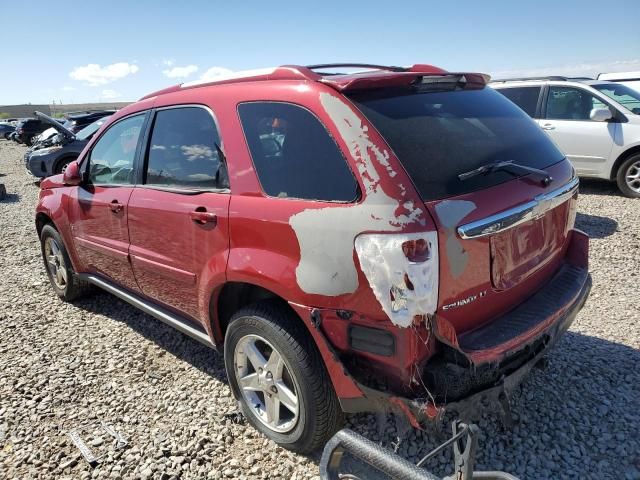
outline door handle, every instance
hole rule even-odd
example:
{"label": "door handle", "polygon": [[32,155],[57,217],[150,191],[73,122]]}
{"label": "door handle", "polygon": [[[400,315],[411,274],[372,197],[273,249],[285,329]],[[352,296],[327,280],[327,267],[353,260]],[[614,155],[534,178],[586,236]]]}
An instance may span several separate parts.
{"label": "door handle", "polygon": [[540,127],[544,130],[554,130],[555,128],[556,127],[552,124],[545,124]]}
{"label": "door handle", "polygon": [[114,213],[118,213],[123,210],[123,204],[119,203],[118,200],[112,200],[112,201],[109,205],[112,212]]}
{"label": "door handle", "polygon": [[[190,212],[190,217],[195,223],[203,225],[209,223],[213,224],[213,226],[217,225],[217,215],[211,212],[207,212],[203,207],[200,207],[194,211]],[[202,210],[199,209],[202,208]]]}

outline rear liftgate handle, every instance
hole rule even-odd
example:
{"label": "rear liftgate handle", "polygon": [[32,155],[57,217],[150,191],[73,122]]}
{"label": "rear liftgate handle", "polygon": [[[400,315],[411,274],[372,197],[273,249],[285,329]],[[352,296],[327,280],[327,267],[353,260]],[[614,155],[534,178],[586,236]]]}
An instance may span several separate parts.
{"label": "rear liftgate handle", "polygon": [[207,212],[205,207],[197,207],[194,211],[190,212],[190,216],[193,222],[202,225],[206,224],[210,224],[213,226],[217,226],[217,215],[211,212]]}

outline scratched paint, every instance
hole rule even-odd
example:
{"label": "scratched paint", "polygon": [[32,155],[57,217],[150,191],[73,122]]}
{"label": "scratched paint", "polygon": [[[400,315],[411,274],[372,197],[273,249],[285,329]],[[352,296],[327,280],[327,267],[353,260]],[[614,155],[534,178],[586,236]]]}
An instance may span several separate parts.
{"label": "scratched paint", "polygon": [[460,221],[476,208],[476,204],[474,202],[462,200],[446,200],[439,203],[435,206],[436,213],[445,230],[446,239],[445,244],[446,252],[452,276],[456,278],[460,277],[466,268],[468,261],[468,254],[464,249],[462,244],[456,233],[456,229]]}
{"label": "scratched paint", "polygon": [[375,145],[369,137],[367,128],[353,108],[337,96],[324,92],[320,94],[320,102],[333,122],[355,161],[364,185],[364,201],[358,204],[304,210],[292,216],[289,221],[297,236],[300,247],[300,261],[296,269],[296,278],[301,289],[308,293],[334,296],[355,292],[358,287],[358,276],[353,256],[355,237],[363,231],[398,232],[405,226],[411,224],[425,225],[424,212],[410,201],[401,202],[385,193],[382,189],[380,171],[390,179],[397,176],[389,162],[389,153]]}
{"label": "scratched paint", "polygon": [[[395,324],[402,327],[410,327],[415,316],[434,313],[437,307],[438,278],[438,252],[436,232],[422,232],[418,233],[393,235],[377,234],[364,234],[356,237],[355,246],[362,270],[384,311]],[[425,238],[429,246],[429,259],[423,262],[410,262],[404,254],[402,247],[403,242]],[[393,301],[389,292],[393,292]]]}

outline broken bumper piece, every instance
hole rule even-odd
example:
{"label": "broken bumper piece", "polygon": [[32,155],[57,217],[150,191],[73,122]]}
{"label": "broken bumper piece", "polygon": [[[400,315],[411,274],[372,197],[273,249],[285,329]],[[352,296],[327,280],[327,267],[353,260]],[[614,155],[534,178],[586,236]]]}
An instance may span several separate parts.
{"label": "broken bumper piece", "polygon": [[[481,412],[496,410],[501,413],[502,419],[507,426],[511,423],[511,414],[509,406],[509,397],[535,365],[542,363],[544,356],[569,327],[587,299],[591,286],[591,278],[585,269],[576,280],[580,282],[579,290],[568,308],[550,324],[513,356],[503,357],[501,365],[507,365],[497,380],[469,392],[464,397],[451,401],[434,401],[430,398],[418,399],[411,399],[380,391],[358,384],[365,397],[356,399],[341,399],[342,408],[348,412],[371,411],[394,411],[405,415],[414,427],[419,428],[422,421],[438,419],[446,412],[456,412],[461,419],[468,421],[477,418]],[[515,368],[513,358],[518,358]],[[522,352],[528,355],[523,357]]]}

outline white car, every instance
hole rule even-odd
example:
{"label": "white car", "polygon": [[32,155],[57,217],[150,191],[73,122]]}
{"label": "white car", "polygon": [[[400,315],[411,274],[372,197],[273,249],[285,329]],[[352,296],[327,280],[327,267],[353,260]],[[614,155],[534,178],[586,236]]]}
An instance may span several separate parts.
{"label": "white car", "polygon": [[640,71],[636,71],[634,72],[603,73],[598,74],[598,80],[603,80],[615,82],[623,84],[628,86],[637,91],[640,91]]}
{"label": "white car", "polygon": [[574,166],[579,176],[600,178],[615,181],[623,194],[629,197],[640,198],[640,92],[618,83],[583,78],[545,77],[502,80],[494,81],[489,85],[512,101],[533,118],[567,156]]}

